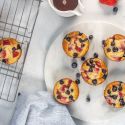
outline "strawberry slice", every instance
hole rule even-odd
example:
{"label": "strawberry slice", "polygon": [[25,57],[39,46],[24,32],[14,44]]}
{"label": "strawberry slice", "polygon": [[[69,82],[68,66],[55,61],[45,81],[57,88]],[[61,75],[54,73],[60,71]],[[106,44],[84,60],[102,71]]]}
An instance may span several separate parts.
{"label": "strawberry slice", "polygon": [[8,40],[3,40],[3,45],[10,45],[10,41]]}
{"label": "strawberry slice", "polygon": [[75,49],[79,52],[81,52],[82,49],[80,47],[76,46]]}
{"label": "strawberry slice", "polygon": [[6,51],[4,50],[2,50],[1,54],[2,58],[5,58],[6,56]]}
{"label": "strawberry slice", "polygon": [[96,65],[99,67],[101,67],[101,63],[100,62],[96,62]]}
{"label": "strawberry slice", "polygon": [[13,51],[13,56],[14,58],[18,56],[19,54],[19,52],[15,51]]}
{"label": "strawberry slice", "polygon": [[117,0],[99,0],[100,3],[110,6],[115,6],[117,4]]}

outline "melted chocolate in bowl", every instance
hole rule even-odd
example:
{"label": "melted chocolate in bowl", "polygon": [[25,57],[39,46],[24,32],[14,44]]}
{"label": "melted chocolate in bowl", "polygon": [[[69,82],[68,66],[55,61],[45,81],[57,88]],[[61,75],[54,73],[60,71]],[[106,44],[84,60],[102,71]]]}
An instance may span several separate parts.
{"label": "melted chocolate in bowl", "polygon": [[73,10],[77,7],[78,3],[78,0],[53,0],[53,3],[55,7],[59,10],[64,11]]}

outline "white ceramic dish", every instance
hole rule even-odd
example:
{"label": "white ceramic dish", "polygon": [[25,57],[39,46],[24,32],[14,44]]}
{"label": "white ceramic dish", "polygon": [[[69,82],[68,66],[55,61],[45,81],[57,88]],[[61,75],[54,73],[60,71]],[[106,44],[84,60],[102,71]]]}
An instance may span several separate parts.
{"label": "white ceramic dish", "polygon": [[[78,4],[77,6],[76,9],[73,10],[68,10],[68,11],[60,11],[60,10],[56,9],[56,7],[53,5],[53,0],[48,0],[50,6],[59,15],[64,17],[71,17],[71,16],[74,16],[74,15],[81,16],[83,14],[84,11],[84,6],[83,6],[83,3],[81,2],[81,0],[78,0]],[[82,1],[83,1],[83,0]]]}
{"label": "white ceramic dish", "polygon": [[[71,65],[72,59],[65,54],[62,47],[62,41],[64,37],[68,32],[75,31],[80,31],[88,35],[92,34],[94,37],[93,41],[91,41],[90,48],[86,56],[86,58],[88,58],[92,57],[94,52],[98,53],[100,58],[104,60],[108,66],[109,72],[109,74],[107,80],[102,84],[98,86],[92,86],[88,85],[81,77],[81,84],[79,85],[80,91],[80,95],[77,101],[69,106],[68,107],[69,110],[72,116],[84,121],[95,122],[107,120],[118,116],[124,114],[124,108],[122,109],[115,109],[108,105],[105,100],[103,96],[103,91],[107,84],[111,82],[116,80],[125,81],[125,71],[123,67],[125,67],[125,61],[119,62],[114,62],[107,59],[104,54],[102,47],[102,40],[113,35],[117,33],[121,34],[125,34],[125,31],[120,28],[119,27],[109,23],[92,21],[88,22],[84,22],[79,24],[74,25],[74,26],[65,30],[64,32],[60,34],[52,44],[49,50],[46,58],[44,74],[45,76],[45,81],[48,89],[52,94],[53,92],[53,88],[56,81],[64,77],[69,77],[73,79],[75,79],[75,75],[80,69],[82,62],[79,58],[78,61],[78,68],[74,70],[74,69],[71,68]],[[89,94],[91,98],[91,99],[90,103],[86,102],[86,96]]]}

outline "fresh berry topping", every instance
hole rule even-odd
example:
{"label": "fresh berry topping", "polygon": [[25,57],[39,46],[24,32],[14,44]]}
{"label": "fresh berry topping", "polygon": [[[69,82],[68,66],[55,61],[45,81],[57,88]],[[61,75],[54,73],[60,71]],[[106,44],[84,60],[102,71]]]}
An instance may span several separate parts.
{"label": "fresh berry topping", "polygon": [[118,52],[118,48],[117,47],[113,47],[113,52]]}
{"label": "fresh berry topping", "polygon": [[0,48],[0,52],[2,52],[2,48]]}
{"label": "fresh berry topping", "polygon": [[11,49],[14,51],[17,49],[14,47]]}
{"label": "fresh berry topping", "polygon": [[83,33],[79,32],[80,37]]}
{"label": "fresh berry topping", "polygon": [[91,63],[93,63],[93,59],[92,58],[88,61]]}
{"label": "fresh berry topping", "polygon": [[72,68],[77,68],[77,63],[75,62],[72,63]]}
{"label": "fresh berry topping", "polygon": [[98,54],[96,53],[94,53],[94,58],[98,58]]}
{"label": "fresh berry topping", "polygon": [[75,82],[78,84],[80,84],[80,80],[78,78]]}
{"label": "fresh berry topping", "polygon": [[69,97],[70,100],[73,100],[73,96],[71,94]]}
{"label": "fresh berry topping", "polygon": [[70,95],[70,91],[68,89],[66,92],[67,95]]}
{"label": "fresh berry topping", "polygon": [[104,74],[103,77],[103,79],[106,79],[107,78],[107,74]]}
{"label": "fresh berry topping", "polygon": [[90,35],[89,38],[89,40],[92,40],[93,39],[93,35]]}
{"label": "fresh berry topping", "polygon": [[81,74],[80,73],[76,73],[76,77],[79,78],[80,78]]}
{"label": "fresh berry topping", "polygon": [[100,2],[100,3],[110,6],[115,6],[117,4],[117,0],[99,0]]}
{"label": "fresh berry topping", "polygon": [[3,40],[3,45],[10,45],[10,41],[8,40]]}
{"label": "fresh berry topping", "polygon": [[89,72],[93,72],[93,68],[90,67],[89,70]]}
{"label": "fresh berry topping", "polygon": [[57,99],[61,99],[61,96],[59,95],[58,94]]}
{"label": "fresh berry topping", "polygon": [[6,59],[2,59],[2,62],[6,63],[8,61]]}
{"label": "fresh berry topping", "polygon": [[92,81],[93,85],[96,85],[97,84],[97,80],[95,79],[93,80]]}
{"label": "fresh berry topping", "polygon": [[71,38],[67,36],[65,38],[69,43],[71,39]]}
{"label": "fresh berry topping", "polygon": [[84,40],[80,38],[79,41],[82,43],[87,41],[88,39],[89,38],[85,38]]}
{"label": "fresh berry topping", "polygon": [[72,92],[75,90],[71,89],[71,93]]}
{"label": "fresh berry topping", "polygon": [[85,57],[82,57],[81,60],[84,61],[85,61]]}
{"label": "fresh berry topping", "polygon": [[107,48],[107,52],[111,52],[111,49],[109,48]]}
{"label": "fresh berry topping", "polygon": [[105,74],[107,71],[104,69],[102,69],[102,72]]}
{"label": "fresh berry topping", "polygon": [[102,40],[102,43],[105,47],[105,40]]}
{"label": "fresh berry topping", "polygon": [[112,97],[115,101],[116,100],[118,96],[116,95],[111,95],[111,99]]}
{"label": "fresh berry topping", "polygon": [[115,46],[115,43],[114,38],[112,42],[111,41],[111,46]]}
{"label": "fresh berry topping", "polygon": [[60,80],[60,83],[61,85],[65,83],[64,82],[63,80]]}
{"label": "fresh berry topping", "polygon": [[16,57],[19,55],[19,52],[15,51],[14,50],[13,55],[14,59]]}
{"label": "fresh berry topping", "polygon": [[86,100],[87,102],[91,102],[89,101],[91,100],[89,95],[87,95]]}
{"label": "fresh berry topping", "polygon": [[110,94],[111,94],[111,92],[108,88],[107,93]]}
{"label": "fresh berry topping", "polygon": [[114,7],[113,10],[114,13],[117,13],[118,11],[118,7]]}
{"label": "fresh berry topping", "polygon": [[19,43],[17,46],[17,49],[21,49],[21,47]]}
{"label": "fresh berry topping", "polygon": [[112,91],[115,92],[117,91],[117,87],[115,86],[113,86]]}
{"label": "fresh berry topping", "polygon": [[77,52],[76,54],[75,52],[73,55],[73,58],[77,58],[78,56]]}
{"label": "fresh berry topping", "polygon": [[118,89],[120,91],[122,91],[122,86],[120,85]]}

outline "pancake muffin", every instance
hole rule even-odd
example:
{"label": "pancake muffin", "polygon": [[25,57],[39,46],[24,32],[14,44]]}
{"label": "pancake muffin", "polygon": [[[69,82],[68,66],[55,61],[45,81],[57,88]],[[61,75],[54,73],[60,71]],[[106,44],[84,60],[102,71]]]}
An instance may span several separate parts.
{"label": "pancake muffin", "polygon": [[75,32],[71,32],[67,34],[63,40],[63,44],[62,42],[63,48],[64,50],[67,55],[74,58],[80,58],[84,56],[87,52],[89,48],[89,40],[85,34],[78,31],[73,31]]}
{"label": "pancake muffin", "polygon": [[87,83],[91,85],[95,85],[95,86],[100,84],[104,82],[106,80],[108,73],[108,69],[106,65],[101,59],[97,58],[92,58],[88,59],[85,61],[84,62],[82,65],[81,70],[81,74],[83,78]]}
{"label": "pancake muffin", "polygon": [[107,85],[107,86],[104,91],[104,96],[106,100],[106,102],[110,105],[111,105],[116,108],[121,108],[125,106],[125,83],[124,83],[120,81],[115,81],[111,83]]}
{"label": "pancake muffin", "polygon": [[70,104],[72,102],[76,101],[79,95],[79,89],[77,83],[72,80],[68,78],[63,78],[65,79],[62,79],[56,82],[56,85],[55,83],[53,94],[54,92],[54,97],[59,103],[64,104]]}
{"label": "pancake muffin", "polygon": [[6,64],[12,64],[18,61],[18,60],[21,56],[22,52],[20,44],[16,39],[10,38],[3,38],[5,39],[1,39],[0,42],[0,60]]}
{"label": "pancake muffin", "polygon": [[110,60],[115,61],[120,61],[125,60],[125,36],[118,34],[116,34],[106,40],[104,42],[104,50],[105,54]]}

